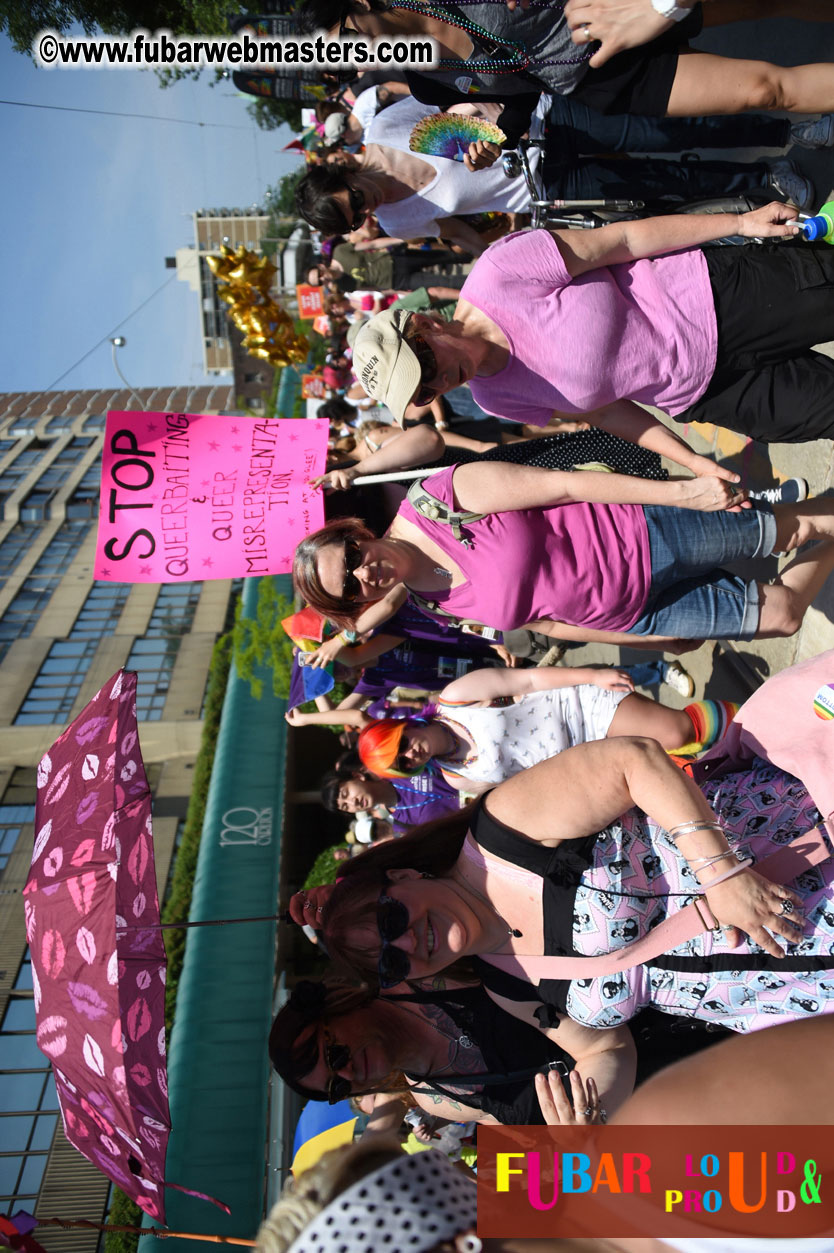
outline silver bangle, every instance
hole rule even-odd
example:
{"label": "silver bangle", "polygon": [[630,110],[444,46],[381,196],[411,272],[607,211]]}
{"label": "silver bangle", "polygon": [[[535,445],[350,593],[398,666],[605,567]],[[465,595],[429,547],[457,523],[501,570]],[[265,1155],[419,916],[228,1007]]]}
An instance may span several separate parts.
{"label": "silver bangle", "polygon": [[667,834],[672,841],[692,833],[702,830],[718,830],[723,835],[725,830],[717,820],[715,821],[693,821],[679,824],[667,830]]}
{"label": "silver bangle", "polygon": [[698,871],[703,870],[726,858],[731,857],[741,858],[741,854],[730,849],[726,851],[712,856],[697,858],[689,862],[690,868],[694,871]]}

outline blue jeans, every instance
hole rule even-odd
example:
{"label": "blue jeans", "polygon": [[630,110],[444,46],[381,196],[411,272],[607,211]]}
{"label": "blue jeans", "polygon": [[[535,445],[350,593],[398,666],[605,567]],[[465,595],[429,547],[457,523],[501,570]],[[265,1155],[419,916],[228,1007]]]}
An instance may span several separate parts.
{"label": "blue jeans", "polygon": [[650,547],[652,579],[644,612],[629,630],[629,634],[665,636],[690,639],[751,639],[756,635],[759,619],[758,584],[722,570],[723,563],[771,555],[776,541],[776,524],[771,510],[759,507],[737,513],[720,512],[710,513],[659,506],[645,506],[644,510]]}
{"label": "blue jeans", "polygon": [[630,115],[602,115],[568,96],[555,96],[548,118],[543,177],[550,198],[638,198],[649,202],[668,199],[684,201],[744,193],[767,184],[768,168],[763,162],[747,163],[635,157],[608,158],[610,153],[687,152],[693,148],[785,146],[791,127],[785,120],[756,115],[672,119]]}

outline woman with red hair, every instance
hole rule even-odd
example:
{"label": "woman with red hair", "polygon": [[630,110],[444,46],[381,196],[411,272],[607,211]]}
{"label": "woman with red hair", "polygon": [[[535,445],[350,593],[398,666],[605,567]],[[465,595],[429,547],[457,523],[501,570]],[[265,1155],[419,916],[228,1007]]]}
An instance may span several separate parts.
{"label": "woman with red hair", "polygon": [[546,667],[523,670],[486,669],[474,671],[447,686],[425,716],[403,720],[385,719],[363,726],[357,747],[364,767],[381,778],[404,778],[424,770],[432,760],[450,786],[478,793],[574,745],[615,736],[644,735],[657,740],[665,749],[689,754],[710,746],[723,735],[737,708],[731,701],[697,701],[678,711],[635,693],[627,673],[616,669]]}

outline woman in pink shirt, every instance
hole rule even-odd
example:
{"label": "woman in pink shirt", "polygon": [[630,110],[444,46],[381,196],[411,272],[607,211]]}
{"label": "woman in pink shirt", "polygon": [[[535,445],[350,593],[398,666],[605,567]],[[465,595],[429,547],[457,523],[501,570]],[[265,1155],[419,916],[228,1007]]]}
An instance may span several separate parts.
{"label": "woman in pink shirt", "polygon": [[[423,480],[430,495],[419,502],[405,501],[384,538],[378,539],[357,519],[340,519],[307,537],[296,550],[293,574],[298,592],[311,605],[341,625],[354,624],[371,603],[383,621],[410,595],[422,611],[509,630],[528,625],[555,637],[667,648],[683,639],[768,637],[793,634],[834,565],[834,501],[820,500],[765,509],[740,508],[746,494],[716,475],[661,483],[597,471],[563,472],[506,464],[476,463],[446,469]],[[720,568],[727,562],[796,549],[813,538],[827,541],[796,557],[773,583],[747,581]],[[447,509],[458,515],[458,528],[441,520]]]}
{"label": "woman in pink shirt", "polygon": [[[616,224],[592,231],[527,231],[498,241],[477,261],[462,290],[453,323],[439,327],[425,315],[389,314],[372,319],[355,339],[353,367],[366,392],[387,403],[399,422],[415,399],[423,403],[467,381],[477,402],[491,414],[534,425],[576,416],[670,458],[695,473],[728,474],[699,456],[639,406],[653,405],[681,421],[710,421],[765,441],[801,441],[834,436],[834,361],[811,348],[834,338],[834,250],[825,243],[785,242],[799,232],[795,208],[775,203],[747,214],[677,215]],[[736,234],[749,238],[782,238],[781,242],[704,249],[701,245]]]}

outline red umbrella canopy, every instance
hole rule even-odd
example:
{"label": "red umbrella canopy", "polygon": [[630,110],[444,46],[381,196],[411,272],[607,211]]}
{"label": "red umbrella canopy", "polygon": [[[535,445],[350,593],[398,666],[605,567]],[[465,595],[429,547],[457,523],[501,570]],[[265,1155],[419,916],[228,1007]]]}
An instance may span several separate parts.
{"label": "red umbrella canopy", "polygon": [[136,674],[120,670],[98,693],[40,761],[37,774],[36,834],[30,872],[24,891],[27,933],[32,957],[38,1046],[52,1062],[66,1135],[72,1144],[134,1199],[150,1216],[164,1221],[164,1169],[170,1121],[166,1080],[164,1006],[166,956],[161,934],[152,842],[150,796],[140,750],[135,706]]}

